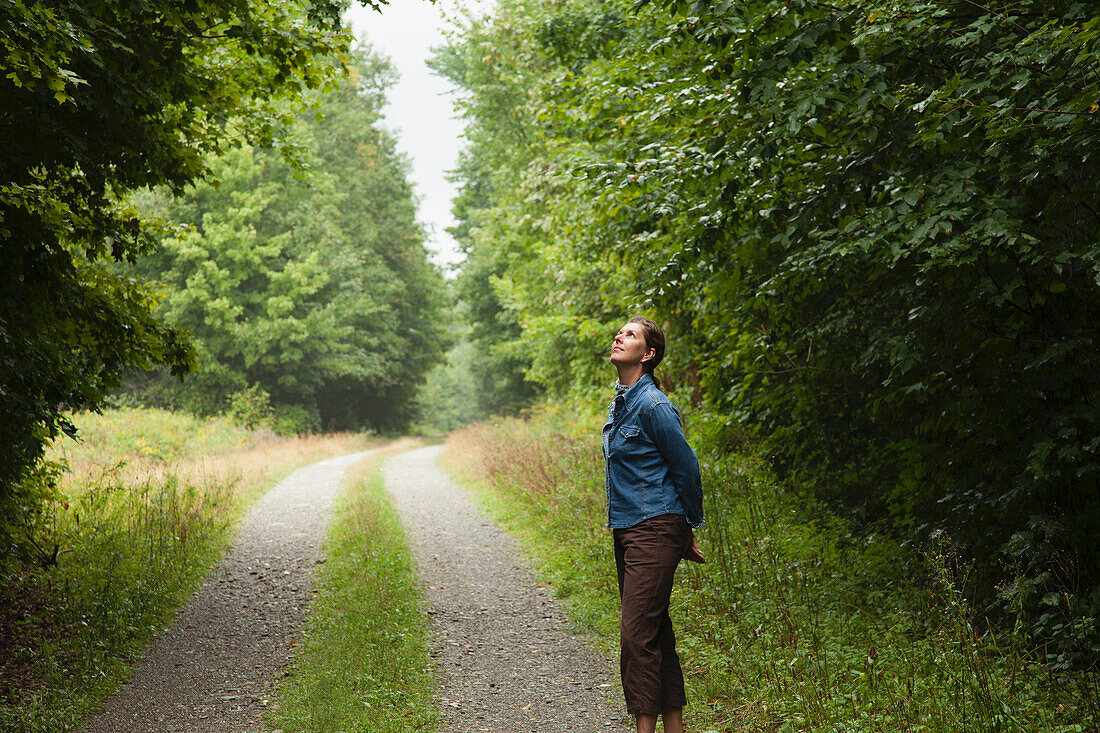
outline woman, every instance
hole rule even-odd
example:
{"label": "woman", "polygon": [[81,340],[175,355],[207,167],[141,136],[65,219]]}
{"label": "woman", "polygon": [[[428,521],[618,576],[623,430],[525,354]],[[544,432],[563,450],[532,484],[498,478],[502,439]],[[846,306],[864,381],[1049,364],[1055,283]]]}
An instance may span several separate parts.
{"label": "woman", "polygon": [[610,360],[618,371],[618,384],[603,432],[608,508],[608,526],[612,528],[621,602],[621,675],[628,711],[636,717],[637,733],[654,733],[658,716],[663,718],[666,733],[683,733],[682,709],[686,702],[684,683],[668,608],[675,570],[681,557],[705,563],[692,532],[703,524],[701,480],[697,458],[685,439],[677,410],[661,391],[653,372],[664,356],[665,343],[662,331],[650,318],[632,317],[614,338]]}

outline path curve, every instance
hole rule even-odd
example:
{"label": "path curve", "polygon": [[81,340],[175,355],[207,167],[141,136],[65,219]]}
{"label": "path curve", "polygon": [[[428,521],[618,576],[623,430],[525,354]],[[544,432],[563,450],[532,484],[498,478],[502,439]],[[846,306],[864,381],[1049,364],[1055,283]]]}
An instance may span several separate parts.
{"label": "path curve", "polygon": [[322,547],[327,537],[332,505],[347,469],[373,451],[364,451],[318,462],[298,469],[269,492],[253,506],[225,557],[180,611],[169,629],[146,649],[131,678],[83,728],[88,733],[231,733],[265,728],[261,719],[267,708],[275,681],[291,659],[292,645],[305,618],[312,587],[312,570],[323,560]]}
{"label": "path curve", "polygon": [[439,701],[445,733],[593,733],[625,730],[625,707],[610,701],[612,686],[610,663],[580,636],[570,631],[559,602],[553,599],[550,589],[539,584],[523,560],[514,540],[490,521],[471,500],[436,467],[440,446],[432,446],[390,457],[384,464],[385,484],[404,523],[419,566],[434,634],[433,656],[439,681]]}

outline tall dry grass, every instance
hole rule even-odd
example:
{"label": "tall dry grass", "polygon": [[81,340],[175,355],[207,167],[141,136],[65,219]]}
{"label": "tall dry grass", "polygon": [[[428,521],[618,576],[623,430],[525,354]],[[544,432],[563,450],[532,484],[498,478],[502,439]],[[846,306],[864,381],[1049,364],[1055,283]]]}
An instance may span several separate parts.
{"label": "tall dry grass", "polygon": [[363,434],[345,433],[293,436],[278,436],[269,431],[249,431],[221,418],[200,418],[165,411],[125,409],[75,417],[81,439],[60,441],[51,447],[48,457],[68,467],[59,485],[66,496],[73,497],[107,477],[113,482],[128,486],[162,482],[172,477],[179,483],[195,486],[234,487],[234,493],[243,494],[306,462],[361,450],[373,441]]}
{"label": "tall dry grass", "polygon": [[61,442],[53,447],[48,458],[65,467],[55,496],[28,526],[38,556],[0,569],[4,581],[0,594],[0,731],[67,731],[114,688],[135,655],[193,589],[229,541],[236,522],[252,500],[294,468],[309,462],[362,449],[373,441],[367,436],[347,434],[289,437],[245,430],[224,419],[204,419],[156,410],[123,410],[75,417],[82,440]]}

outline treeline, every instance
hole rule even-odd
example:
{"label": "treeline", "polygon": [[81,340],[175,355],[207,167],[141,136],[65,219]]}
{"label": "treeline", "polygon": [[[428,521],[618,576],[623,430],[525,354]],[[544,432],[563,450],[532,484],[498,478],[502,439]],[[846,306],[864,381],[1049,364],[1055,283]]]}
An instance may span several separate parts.
{"label": "treeline", "polygon": [[206,413],[228,411],[244,420],[291,432],[333,428],[392,430],[406,426],[414,415],[415,388],[442,357],[446,327],[438,318],[445,292],[442,276],[428,259],[404,162],[377,123],[392,70],[368,53],[356,53],[341,18],[344,1],[217,0],[83,3],[62,2],[0,3],[0,443],[0,574],[16,556],[50,567],[59,550],[37,547],[32,533],[57,495],[57,478],[64,466],[44,460],[44,447],[63,433],[76,435],[70,415],[120,401],[151,403]]}
{"label": "treeline", "polygon": [[869,1],[834,4],[790,0],[636,3],[613,0],[502,0],[491,16],[468,18],[434,62],[460,89],[470,145],[460,164],[457,235],[468,255],[457,285],[468,305],[481,396],[502,408],[528,403],[536,388],[553,397],[571,393],[597,400],[607,393],[606,345],[626,314],[645,311],[665,324],[672,340],[666,375],[680,397],[726,417],[722,439],[733,445],[747,433],[760,439],[789,484],[830,505],[863,534],[886,532],[915,548],[947,538],[960,558],[959,582],[986,622],[1022,625],[1056,670],[1100,661],[1100,404],[1100,264],[1100,113],[1100,16],[1094,3]]}
{"label": "treeline", "polygon": [[283,432],[362,429],[391,430],[407,427],[415,415],[417,386],[443,357],[445,327],[439,316],[444,295],[443,275],[429,261],[404,160],[398,155],[393,137],[380,128],[381,110],[394,73],[386,62],[358,51],[352,58],[349,76],[337,79],[289,124],[283,139],[298,149],[292,162],[275,149],[244,144],[208,161],[212,180],[176,196],[163,189],[134,197],[144,210],[169,224],[151,253],[137,258],[136,273],[164,288],[157,314],[192,333],[199,354],[196,373],[181,381],[164,372],[133,374],[123,386],[121,399],[207,414],[228,410],[247,423],[269,423]]}

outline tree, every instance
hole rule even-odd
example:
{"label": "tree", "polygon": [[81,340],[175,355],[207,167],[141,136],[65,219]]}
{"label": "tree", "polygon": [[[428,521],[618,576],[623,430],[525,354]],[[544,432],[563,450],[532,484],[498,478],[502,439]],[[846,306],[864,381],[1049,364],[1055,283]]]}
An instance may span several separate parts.
{"label": "tree", "polygon": [[[573,375],[584,375],[576,334],[611,310],[650,304],[692,363],[670,363],[703,400],[765,439],[780,471],[829,501],[857,525],[887,529],[913,542],[946,533],[976,565],[971,593],[992,617],[1022,606],[1059,665],[1096,658],[1100,636],[1051,611],[1051,599],[1074,598],[1059,608],[1074,619],[1095,619],[1100,603],[1100,551],[1087,539],[1100,531],[1100,370],[1096,370],[1100,302],[1096,157],[1100,135],[1100,15],[1088,3],[857,2],[838,5],[805,1],[640,4],[576,1],[533,13],[508,43],[523,49],[507,79],[523,81],[522,106],[514,109],[538,144],[500,165],[524,172],[512,191],[496,190],[480,217],[495,216],[493,234],[525,231],[523,256],[512,258],[488,236],[481,244],[503,259],[492,281],[523,329],[513,342],[518,353],[572,355]],[[504,37],[477,45],[483,67],[492,68]],[[524,3],[503,2],[500,17],[508,21]],[[530,373],[553,383],[536,361]]]}
{"label": "tree", "polygon": [[[456,285],[456,295],[471,314],[469,340],[476,346],[469,367],[477,388],[477,400],[490,413],[513,413],[530,404],[538,393],[534,384],[525,380],[525,370],[531,361],[506,346],[521,334],[521,323],[504,301],[495,281],[508,270],[509,263],[526,254],[519,229],[492,227],[493,207],[517,188],[523,167],[531,160],[537,143],[522,110],[534,70],[517,31],[525,12],[538,12],[537,3],[527,3],[496,23],[472,18],[460,38],[438,50],[431,64],[435,71],[448,79],[462,92],[457,104],[467,122],[468,148],[461,154],[456,177],[463,185],[453,207],[458,224],[451,232],[464,251],[465,261]],[[508,224],[517,223],[509,217],[501,217]]]}
{"label": "tree", "polygon": [[152,317],[153,295],[135,280],[111,271],[105,263],[133,259],[151,243],[136,211],[118,202],[129,190],[163,184],[177,191],[205,174],[204,159],[231,139],[229,125],[240,125],[245,136],[258,143],[274,140],[286,118],[274,102],[325,82],[346,41],[339,24],[340,3],[332,0],[303,3],[214,0],[87,3],[63,0],[51,3],[0,2],[0,136],[5,142],[0,164],[0,374],[0,440],[8,448],[0,454],[0,533],[6,538],[21,512],[34,510],[34,482],[28,479],[46,444],[61,431],[73,432],[65,417],[69,410],[97,407],[125,369],[161,363],[178,373],[190,368],[193,358],[182,334]]}
{"label": "tree", "polygon": [[302,114],[289,137],[301,148],[305,176],[273,150],[245,146],[213,159],[209,165],[219,185],[199,185],[178,198],[153,197],[150,209],[170,222],[175,232],[162,238],[156,252],[139,259],[139,272],[164,286],[163,318],[190,329],[200,352],[200,372],[173,389],[165,379],[154,381],[155,392],[168,392],[181,407],[207,413],[225,408],[232,395],[249,385],[265,390],[287,429],[403,428],[412,416],[416,387],[444,352],[441,318],[442,276],[429,262],[404,164],[396,152],[394,140],[377,126],[392,71],[379,58],[358,54],[349,76],[318,98],[316,107]]}

